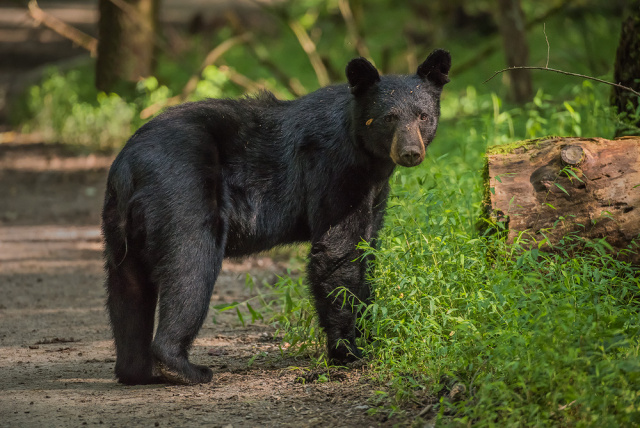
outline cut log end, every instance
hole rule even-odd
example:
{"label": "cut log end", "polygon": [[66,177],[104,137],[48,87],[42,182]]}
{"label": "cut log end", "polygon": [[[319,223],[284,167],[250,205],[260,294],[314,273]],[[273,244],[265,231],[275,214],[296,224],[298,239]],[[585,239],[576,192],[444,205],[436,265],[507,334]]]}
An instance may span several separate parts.
{"label": "cut log end", "polygon": [[561,151],[561,156],[562,160],[566,165],[577,166],[583,161],[584,157],[584,150],[578,145],[569,145],[564,147]]}

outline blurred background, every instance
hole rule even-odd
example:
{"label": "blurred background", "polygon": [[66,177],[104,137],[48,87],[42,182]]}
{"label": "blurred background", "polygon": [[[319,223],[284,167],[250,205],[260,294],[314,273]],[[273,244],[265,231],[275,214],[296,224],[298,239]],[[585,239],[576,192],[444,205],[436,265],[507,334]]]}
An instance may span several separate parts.
{"label": "blurred background", "polygon": [[[494,71],[513,65],[545,66],[611,80],[626,0],[509,0],[491,1],[451,0],[447,1],[333,0],[89,0],[4,1],[0,6],[0,123],[3,131],[16,131],[30,135],[1,134],[5,142],[16,138],[61,142],[90,150],[113,151],[121,147],[133,130],[164,108],[182,101],[213,97],[233,97],[267,88],[281,98],[291,99],[328,84],[345,81],[343,70],[348,60],[359,55],[371,59],[383,73],[411,73],[435,46],[449,50],[453,56],[452,83],[445,88],[444,120],[479,114],[482,107],[474,97],[493,96],[512,107],[535,101],[538,109],[549,95],[561,103],[574,98],[582,80],[542,71],[507,72],[484,84]],[[542,128],[533,116],[526,135],[533,136]],[[610,87],[598,88],[608,98]],[[491,112],[495,102],[486,97]]]}

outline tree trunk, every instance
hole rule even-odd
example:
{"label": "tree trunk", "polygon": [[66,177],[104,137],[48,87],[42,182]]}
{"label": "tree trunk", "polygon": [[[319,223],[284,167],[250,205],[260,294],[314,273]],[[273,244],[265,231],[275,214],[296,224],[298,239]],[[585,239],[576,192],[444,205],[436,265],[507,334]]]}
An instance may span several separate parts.
{"label": "tree trunk", "polygon": [[508,241],[512,242],[523,232],[524,237],[538,243],[548,237],[548,243],[552,245],[571,232],[588,239],[605,238],[610,245],[617,249],[625,249],[640,233],[640,137],[626,137],[615,140],[555,137],[546,139],[532,140],[501,146],[495,146],[487,149],[486,190],[485,202],[492,220],[503,224],[508,232]]}
{"label": "tree trunk", "polygon": [[[620,39],[616,54],[614,73],[614,82],[618,83],[640,92],[640,0],[632,0],[628,10],[627,18],[623,20]],[[632,93],[618,88],[614,88],[611,100],[611,104],[616,107],[618,112],[623,114],[622,123],[616,128],[616,136],[637,134],[640,127],[640,116],[636,115],[639,103],[638,97]]]}
{"label": "tree trunk", "polygon": [[[521,5],[520,0],[498,0],[498,18],[500,30],[503,40],[506,62],[508,67],[519,66],[528,66],[529,50],[526,38],[526,26],[524,14]],[[519,103],[523,103],[531,100],[533,93],[531,75],[530,70],[515,70],[503,76],[509,80],[510,88],[510,95],[513,100]]]}
{"label": "tree trunk", "polygon": [[140,79],[152,75],[155,63],[154,49],[158,17],[159,0],[99,0],[99,9],[100,13],[98,55],[96,66],[96,85],[98,89],[106,92],[113,91],[120,82],[136,82]]}

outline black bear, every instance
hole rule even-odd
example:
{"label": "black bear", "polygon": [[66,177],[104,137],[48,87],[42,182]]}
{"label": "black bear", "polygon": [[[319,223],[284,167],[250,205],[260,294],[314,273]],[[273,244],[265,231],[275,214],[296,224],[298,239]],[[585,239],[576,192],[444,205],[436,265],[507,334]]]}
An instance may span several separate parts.
{"label": "black bear", "polygon": [[[173,107],[141,127],[129,140],[110,168],[102,216],[108,309],[117,352],[115,375],[124,385],[163,382],[193,384],[211,381],[212,370],[188,361],[188,351],[207,315],[210,298],[224,257],[236,257],[262,251],[282,244],[311,241],[307,275],[320,323],[328,338],[328,355],[334,362],[348,362],[361,356],[355,345],[355,311],[332,291],[344,287],[364,302],[370,293],[365,278],[367,262],[356,247],[361,240],[374,241],[382,224],[389,188],[388,180],[396,164],[412,168],[422,162],[427,145],[434,139],[439,118],[441,91],[448,78],[452,57],[444,50],[434,50],[418,68],[416,74],[380,76],[374,65],[362,58],[352,60],[346,67],[347,84],[325,87],[293,101],[280,101],[269,93],[237,100],[212,99]],[[153,338],[155,308],[158,306],[158,326]]]}

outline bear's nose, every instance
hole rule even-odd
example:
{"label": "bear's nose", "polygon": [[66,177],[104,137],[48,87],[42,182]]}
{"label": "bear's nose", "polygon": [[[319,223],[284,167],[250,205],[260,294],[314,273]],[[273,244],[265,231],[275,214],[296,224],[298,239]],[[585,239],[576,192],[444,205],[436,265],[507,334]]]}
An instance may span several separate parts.
{"label": "bear's nose", "polygon": [[421,154],[419,151],[415,150],[409,150],[401,155],[401,158],[405,166],[412,166],[417,165],[420,161]]}

